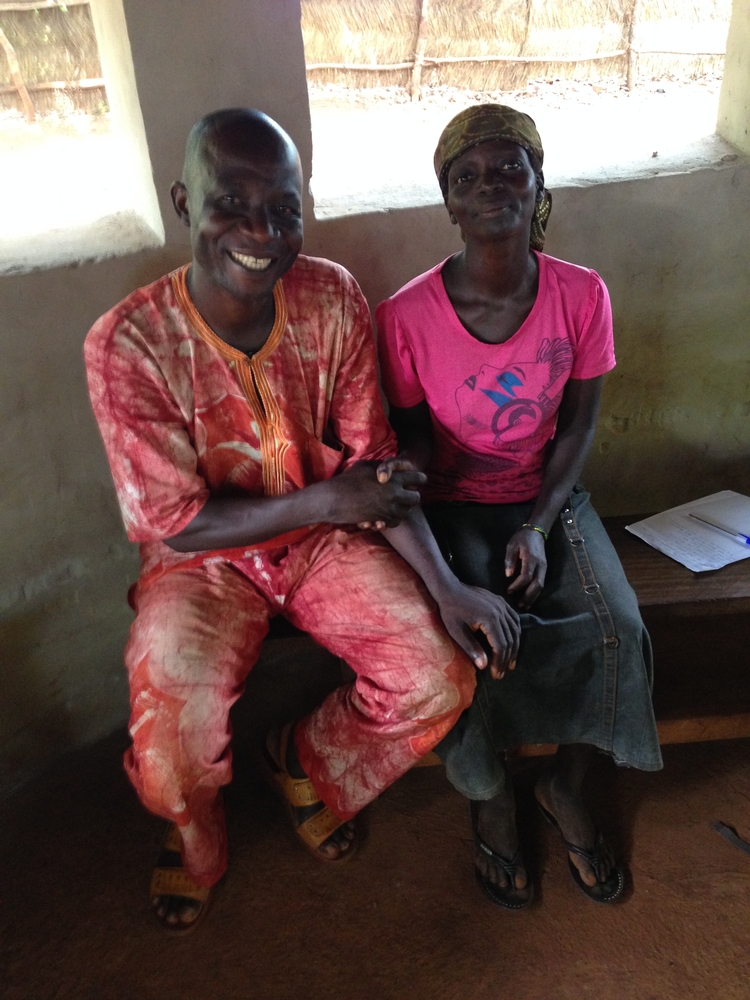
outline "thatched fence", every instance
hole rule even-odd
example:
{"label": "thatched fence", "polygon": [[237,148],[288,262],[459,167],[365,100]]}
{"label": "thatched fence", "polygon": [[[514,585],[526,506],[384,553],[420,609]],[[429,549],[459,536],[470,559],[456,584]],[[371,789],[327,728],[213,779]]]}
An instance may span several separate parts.
{"label": "thatched fence", "polygon": [[309,82],[354,87],[398,86],[410,88],[412,99],[419,99],[421,84],[451,86],[479,91],[518,90],[533,78],[621,79],[631,89],[639,78],[670,75],[694,77],[723,70],[723,44],[731,10],[731,0],[302,0],[302,22]]}
{"label": "thatched fence", "polygon": [[83,0],[0,0],[0,110],[16,109],[24,113],[28,121],[33,121],[37,115],[56,110],[63,114],[77,110],[93,113],[106,112],[108,106],[95,35],[88,3]]}
{"label": "thatched fence", "polygon": [[[418,99],[422,85],[446,85],[479,91],[518,90],[534,77],[608,79],[620,77],[631,88],[639,77],[674,75],[688,78],[722,71],[724,41],[732,0],[302,0],[302,22],[309,82],[364,87],[395,85],[409,88],[413,99]],[[52,111],[105,112],[108,106],[89,7],[86,0],[0,0],[0,110],[18,109],[32,122],[36,115]]]}

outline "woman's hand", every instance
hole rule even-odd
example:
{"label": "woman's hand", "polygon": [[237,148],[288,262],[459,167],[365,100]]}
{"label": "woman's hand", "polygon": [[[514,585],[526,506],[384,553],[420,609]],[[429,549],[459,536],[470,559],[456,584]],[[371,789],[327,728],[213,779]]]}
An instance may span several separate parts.
{"label": "woman's hand", "polygon": [[[502,679],[507,670],[515,670],[521,633],[520,621],[514,609],[501,597],[481,588],[464,585],[454,578],[453,582],[435,595],[442,618],[448,632],[472,660],[478,669],[485,669],[488,665],[493,679]],[[473,634],[478,631],[483,632],[492,650],[490,659]]]}
{"label": "woman's hand", "polygon": [[507,593],[518,595],[518,606],[525,610],[531,607],[542,591],[546,576],[547,562],[545,548],[545,540],[542,534],[532,528],[521,527],[511,538],[506,548],[505,563],[505,573],[507,578],[517,574],[507,589]]}

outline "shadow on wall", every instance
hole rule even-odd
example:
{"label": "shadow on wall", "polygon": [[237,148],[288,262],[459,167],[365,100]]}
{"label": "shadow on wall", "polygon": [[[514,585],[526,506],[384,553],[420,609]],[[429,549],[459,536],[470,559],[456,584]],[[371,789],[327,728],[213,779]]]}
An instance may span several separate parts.
{"label": "shadow on wall", "polygon": [[0,796],[18,787],[53,759],[74,746],[94,740],[110,732],[127,717],[127,685],[121,658],[132,614],[124,601],[128,583],[138,573],[129,550],[123,550],[119,557],[103,563],[96,574],[69,580],[33,597],[17,601],[0,622],[0,729],[3,733],[3,750],[0,760]]}
{"label": "shadow on wall", "polygon": [[750,449],[746,448],[739,456],[723,458],[712,454],[709,446],[691,447],[675,437],[661,434],[653,440],[639,433],[634,448],[616,443],[604,454],[601,447],[609,445],[607,430],[600,428],[593,451],[582,478],[600,515],[646,515],[726,489],[750,495]]}

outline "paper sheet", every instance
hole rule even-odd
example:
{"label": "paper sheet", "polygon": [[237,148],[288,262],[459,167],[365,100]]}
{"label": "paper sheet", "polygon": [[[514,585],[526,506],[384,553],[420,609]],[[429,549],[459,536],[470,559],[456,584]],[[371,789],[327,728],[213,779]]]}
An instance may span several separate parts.
{"label": "paper sheet", "polygon": [[627,530],[694,572],[700,572],[718,569],[730,563],[750,557],[750,547],[714,527],[690,517],[691,512],[705,516],[741,533],[750,535],[750,498],[728,489],[668,510],[627,526]]}

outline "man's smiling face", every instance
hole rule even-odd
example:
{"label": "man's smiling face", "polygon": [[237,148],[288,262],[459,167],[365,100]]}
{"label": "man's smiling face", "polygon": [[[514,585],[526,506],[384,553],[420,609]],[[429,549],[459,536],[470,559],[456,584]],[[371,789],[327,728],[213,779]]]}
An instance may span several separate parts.
{"label": "man's smiling face", "polygon": [[257,128],[228,128],[208,137],[184,180],[172,187],[176,211],[190,227],[195,280],[216,286],[241,301],[267,296],[279,278],[291,268],[302,247],[303,235],[301,193],[301,170],[296,150],[277,134],[262,126]]}

